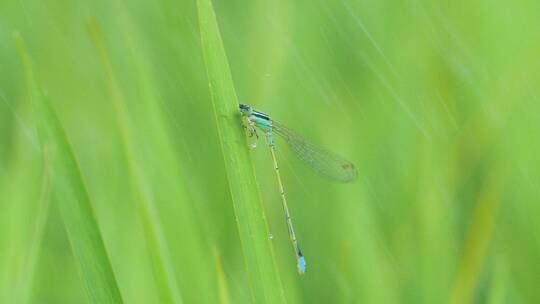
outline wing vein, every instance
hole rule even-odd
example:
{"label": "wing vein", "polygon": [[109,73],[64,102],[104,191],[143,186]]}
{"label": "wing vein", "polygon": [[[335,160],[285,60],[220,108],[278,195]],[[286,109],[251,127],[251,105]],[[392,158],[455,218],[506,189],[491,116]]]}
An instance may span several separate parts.
{"label": "wing vein", "polygon": [[326,177],[341,182],[350,182],[356,179],[358,174],[354,164],[342,157],[324,148],[319,147],[309,142],[278,122],[272,121],[272,130],[287,142],[292,151],[296,154],[298,158],[306,163],[317,172]]}

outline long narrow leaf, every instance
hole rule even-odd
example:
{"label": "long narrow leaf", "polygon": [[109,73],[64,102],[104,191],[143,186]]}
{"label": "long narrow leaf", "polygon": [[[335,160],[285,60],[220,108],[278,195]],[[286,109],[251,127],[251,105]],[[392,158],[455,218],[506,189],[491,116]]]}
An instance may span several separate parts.
{"label": "long narrow leaf", "polygon": [[200,33],[211,93],[228,181],[233,203],[250,285],[254,303],[278,303],[285,302],[284,294],[272,247],[268,235],[268,229],[255,177],[252,163],[249,156],[246,140],[241,128],[238,116],[238,103],[230,71],[211,0],[197,0],[198,8]]}
{"label": "long narrow leaf", "polygon": [[146,243],[149,254],[152,260],[152,267],[156,281],[156,285],[159,291],[160,300],[165,303],[183,303],[182,297],[175,274],[174,274],[168,246],[165,239],[152,188],[141,165],[143,163],[135,152],[138,146],[135,137],[132,133],[133,129],[131,125],[123,92],[117,83],[115,75],[106,50],[102,40],[101,33],[96,22],[92,20],[88,25],[89,32],[105,70],[111,95],[115,106],[117,116],[117,120],[123,142],[123,150],[128,161],[129,173],[132,183],[136,186],[138,199],[137,202],[138,209],[141,216]]}
{"label": "long narrow leaf", "polygon": [[47,98],[43,95],[35,78],[28,53],[21,37],[16,35],[16,42],[23,63],[26,69],[27,83],[31,99],[35,108],[37,123],[37,127],[43,151],[51,166],[52,193],[59,207],[74,255],[79,264],[80,272],[89,300],[93,303],[123,303],[117,284],[96,220],[77,162],[62,126]]}

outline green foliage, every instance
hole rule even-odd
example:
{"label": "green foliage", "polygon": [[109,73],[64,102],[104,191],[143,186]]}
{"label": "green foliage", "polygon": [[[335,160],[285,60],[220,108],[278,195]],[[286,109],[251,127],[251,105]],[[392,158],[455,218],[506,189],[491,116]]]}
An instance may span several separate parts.
{"label": "green foliage", "polygon": [[[230,0],[88,1],[54,2],[4,0],[0,6],[0,299],[0,303],[79,303],[84,302],[181,303],[535,303],[540,297],[540,207],[538,197],[540,174],[540,114],[539,1],[526,0],[519,3],[410,1],[248,1]],[[332,183],[314,173],[277,138],[277,156],[296,232],[309,265],[307,274],[299,277],[288,239],[270,154],[263,141],[251,151],[238,117],[238,102],[250,104],[308,139],[353,161],[360,176],[354,184]],[[28,51],[12,38],[19,32]]]}
{"label": "green foliage", "polygon": [[198,0],[198,13],[202,45],[209,83],[226,171],[245,261],[252,297],[254,303],[281,303],[285,302],[282,286],[269,237],[269,233],[252,163],[249,156],[247,142],[240,122],[238,103],[228,63],[211,0]]}
{"label": "green foliage", "polygon": [[53,196],[58,204],[73,253],[78,263],[88,299],[94,303],[123,303],[121,298],[113,271],[111,267],[87,192],[80,173],[76,159],[67,140],[62,126],[48,100],[42,93],[41,89],[35,79],[31,62],[22,38],[17,35],[16,40],[19,52],[26,70],[27,82],[27,87],[32,105],[36,112],[35,116],[45,167],[44,174],[50,177]]}

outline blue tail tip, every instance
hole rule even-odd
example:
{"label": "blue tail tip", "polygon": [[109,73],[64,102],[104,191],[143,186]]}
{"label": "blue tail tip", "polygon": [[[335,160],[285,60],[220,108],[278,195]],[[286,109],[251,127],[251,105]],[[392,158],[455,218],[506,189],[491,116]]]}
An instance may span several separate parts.
{"label": "blue tail tip", "polygon": [[304,256],[300,256],[298,259],[298,263],[297,266],[299,274],[303,274],[306,273],[307,269],[306,266],[306,262]]}

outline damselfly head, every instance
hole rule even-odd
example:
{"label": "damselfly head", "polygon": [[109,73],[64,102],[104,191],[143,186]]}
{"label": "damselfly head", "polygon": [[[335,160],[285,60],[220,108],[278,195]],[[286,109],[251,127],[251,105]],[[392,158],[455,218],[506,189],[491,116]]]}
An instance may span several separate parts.
{"label": "damselfly head", "polygon": [[241,113],[244,114],[249,114],[251,111],[251,107],[249,105],[243,104],[239,104],[239,108]]}

